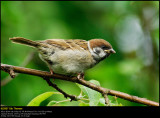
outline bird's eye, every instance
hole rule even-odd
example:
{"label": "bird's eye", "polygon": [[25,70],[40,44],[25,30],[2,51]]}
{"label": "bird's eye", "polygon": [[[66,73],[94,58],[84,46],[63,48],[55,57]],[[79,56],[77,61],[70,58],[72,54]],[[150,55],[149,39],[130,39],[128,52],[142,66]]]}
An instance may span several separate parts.
{"label": "bird's eye", "polygon": [[101,48],[104,50],[109,49],[111,48],[104,45],[101,46]]}

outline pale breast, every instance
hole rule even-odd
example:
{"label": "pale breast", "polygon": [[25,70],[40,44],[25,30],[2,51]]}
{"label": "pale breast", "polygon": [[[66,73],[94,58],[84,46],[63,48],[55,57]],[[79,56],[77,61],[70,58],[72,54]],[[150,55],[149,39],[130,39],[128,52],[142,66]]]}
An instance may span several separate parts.
{"label": "pale breast", "polygon": [[95,61],[92,57],[88,51],[83,52],[78,50],[67,50],[65,51],[60,51],[56,53],[52,56],[51,55],[50,60],[54,63],[52,66],[53,71],[55,71],[57,73],[63,74],[70,73],[74,73],[83,72],[87,69],[91,68],[95,63]]}

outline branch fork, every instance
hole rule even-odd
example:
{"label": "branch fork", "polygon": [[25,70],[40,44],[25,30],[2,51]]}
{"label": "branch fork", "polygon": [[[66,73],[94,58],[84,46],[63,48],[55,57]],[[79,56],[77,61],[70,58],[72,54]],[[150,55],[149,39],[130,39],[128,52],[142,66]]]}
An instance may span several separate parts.
{"label": "branch fork", "polygon": [[2,70],[10,74],[11,78],[15,78],[16,74],[15,76],[14,68],[11,66],[5,65],[7,66],[1,66],[1,70]]}

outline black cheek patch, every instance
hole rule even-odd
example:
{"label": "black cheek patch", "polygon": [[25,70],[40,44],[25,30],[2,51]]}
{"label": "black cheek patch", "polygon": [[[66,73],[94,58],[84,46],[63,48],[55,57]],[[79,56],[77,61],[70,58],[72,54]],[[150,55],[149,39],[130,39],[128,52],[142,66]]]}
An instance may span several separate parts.
{"label": "black cheek patch", "polygon": [[100,50],[96,49],[95,49],[94,53],[99,54],[100,52]]}

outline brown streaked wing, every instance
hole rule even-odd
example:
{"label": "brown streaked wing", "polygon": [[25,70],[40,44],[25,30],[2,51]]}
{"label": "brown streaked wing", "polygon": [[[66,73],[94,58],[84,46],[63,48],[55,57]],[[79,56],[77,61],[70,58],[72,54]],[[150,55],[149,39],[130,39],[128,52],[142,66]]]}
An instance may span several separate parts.
{"label": "brown streaked wing", "polygon": [[88,46],[87,41],[78,39],[69,40],[59,39],[46,39],[48,40],[40,41],[41,42],[46,43],[50,45],[54,46],[61,49],[61,50],[65,50],[70,49],[75,50],[76,49],[81,50],[85,49],[83,50],[88,50]]}
{"label": "brown streaked wing", "polygon": [[70,48],[70,46],[66,43],[64,39],[48,39],[44,41],[42,41],[48,44],[56,47],[62,49],[60,50],[65,50]]}
{"label": "brown streaked wing", "polygon": [[88,49],[88,45],[87,41],[78,39],[73,40],[74,43],[82,49],[82,48],[87,51]]}
{"label": "brown streaked wing", "polygon": [[72,50],[82,50],[82,48],[74,42],[76,41],[74,40],[65,40],[66,43],[70,46]]}

